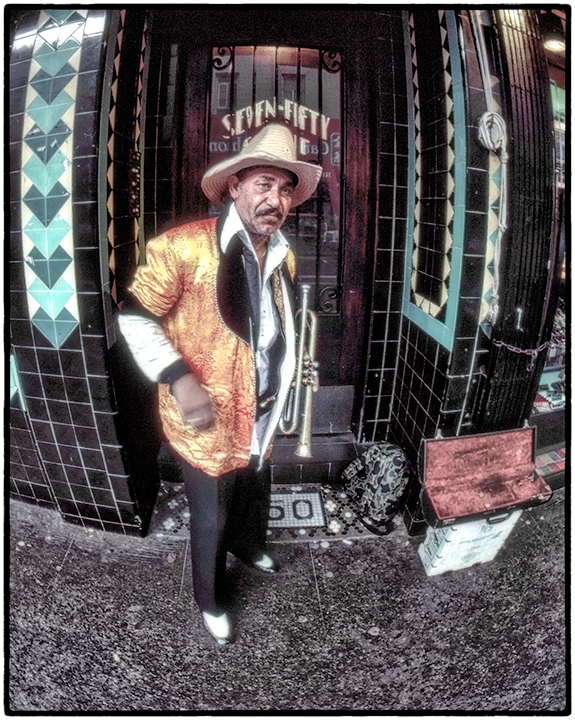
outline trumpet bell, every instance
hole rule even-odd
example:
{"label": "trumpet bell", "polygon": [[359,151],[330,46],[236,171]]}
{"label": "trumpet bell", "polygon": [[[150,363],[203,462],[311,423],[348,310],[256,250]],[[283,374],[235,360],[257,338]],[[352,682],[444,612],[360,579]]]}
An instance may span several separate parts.
{"label": "trumpet bell", "polygon": [[311,446],[311,442],[300,442],[297,446],[294,454],[300,457],[310,458],[313,457],[312,452]]}

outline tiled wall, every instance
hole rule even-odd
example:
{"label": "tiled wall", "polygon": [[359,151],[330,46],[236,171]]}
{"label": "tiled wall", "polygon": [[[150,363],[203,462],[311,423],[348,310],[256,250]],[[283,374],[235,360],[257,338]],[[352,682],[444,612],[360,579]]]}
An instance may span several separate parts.
{"label": "tiled wall", "polygon": [[175,109],[174,96],[176,89],[176,77],[178,58],[178,45],[161,45],[161,51],[156,50],[154,58],[149,67],[146,95],[146,123],[144,161],[144,225],[146,238],[153,238],[174,225],[173,198],[173,178],[175,174],[174,159],[174,113]]}
{"label": "tiled wall", "polygon": [[118,409],[111,375],[103,288],[109,279],[100,271],[101,233],[97,187],[103,55],[109,20],[106,10],[75,10],[52,8],[31,13],[18,24],[11,48],[10,75],[10,336],[17,386],[10,399],[11,492],[18,497],[55,505],[66,519],[120,532],[140,532],[145,524],[141,487],[133,483],[127,458],[116,425]]}
{"label": "tiled wall", "polygon": [[15,356],[10,357],[11,380],[10,387],[10,435],[9,470],[10,494],[21,499],[54,508],[54,499],[49,487],[36,444],[35,438],[25,406],[25,402],[21,387]]}
{"label": "tiled wall", "polygon": [[[481,407],[489,393],[509,399],[491,408],[491,420],[497,415],[499,427],[513,427],[522,420],[523,407],[529,407],[529,371],[531,356],[522,352],[522,340],[515,332],[513,345],[487,384],[495,348],[491,341],[491,327],[486,320],[493,289],[495,240],[503,203],[502,163],[505,152],[489,151],[479,139],[478,124],[487,109],[499,115],[503,104],[499,83],[506,78],[498,59],[494,28],[495,18],[481,10],[472,19],[468,11],[417,10],[404,20],[406,72],[397,72],[401,61],[388,65],[380,80],[380,151],[379,226],[373,319],[362,430],[364,441],[375,441],[386,438],[404,448],[415,470],[406,501],[405,517],[414,533],[423,526],[418,499],[421,491],[420,452],[422,439],[434,437],[438,431],[447,436],[488,431],[493,424]],[[434,307],[417,296],[415,279],[422,202],[426,202],[426,217],[437,217],[435,229],[443,228],[448,238],[444,308]],[[542,190],[551,180],[545,148],[551,137],[541,136],[542,181],[533,167],[524,178],[518,173],[514,183],[525,183],[526,194],[537,181],[541,189],[540,208],[535,200],[523,211],[532,214],[531,229],[545,226],[552,189]],[[527,10],[505,16],[511,43],[529,45],[528,67],[541,66],[541,55]],[[507,277],[516,277],[515,264],[534,254],[527,248],[551,242],[551,223],[547,224],[546,236],[507,238]],[[521,93],[511,96],[517,99],[517,118],[508,106],[507,110],[522,128],[513,135],[518,138],[549,115],[542,109],[532,120],[527,109],[528,100]],[[517,283],[533,288],[533,300],[521,300],[522,312],[540,316],[544,300],[536,298],[539,274],[525,271]],[[421,174],[451,166],[454,171],[444,193],[436,182],[435,196],[422,193],[434,183],[420,183]],[[432,101],[436,115],[432,124],[420,109],[419,81],[432,84],[437,95]],[[490,72],[483,74],[476,44],[476,34],[485,32],[490,39]],[[513,87],[536,85],[542,78],[525,80],[509,49],[508,67]],[[442,63],[430,61],[430,22],[440,26]],[[511,153],[524,165],[532,154],[517,144]],[[440,110],[446,108],[447,133],[439,132]],[[540,332],[541,321],[537,316],[528,328],[531,336]],[[499,296],[508,304],[512,288],[503,286]],[[425,53],[417,54],[419,35],[425,37]],[[400,284],[403,288],[402,314],[395,315],[399,306]],[[537,91],[533,97],[544,107],[546,99]],[[435,156],[440,161],[434,166],[429,158]],[[382,36],[382,53],[387,39]]]}
{"label": "tiled wall", "polygon": [[408,117],[403,20],[401,11],[379,13],[379,30],[380,56],[385,59],[377,76],[377,108],[379,127],[377,231],[378,235],[374,272],[373,308],[363,415],[359,438],[363,442],[384,440],[388,433],[402,321],[401,310],[407,219],[408,153]]}
{"label": "tiled wall", "polygon": [[[379,77],[379,107],[380,125],[378,238],[371,340],[361,439],[368,442],[391,438],[405,449],[412,461],[416,461],[421,438],[433,436],[440,426],[452,431],[460,422],[467,390],[478,318],[483,273],[487,192],[484,151],[479,163],[472,156],[478,153],[473,142],[467,149],[461,60],[459,56],[455,13],[428,11],[415,20],[406,14],[394,13],[388,16],[390,34],[381,36],[382,52],[389,59]],[[444,217],[444,231],[451,233],[450,271],[446,307],[436,316],[419,307],[412,291],[414,218],[417,212],[418,196],[416,147],[431,147],[443,166],[447,166],[447,154],[451,153],[455,188],[451,195],[428,200],[428,205],[435,203],[437,218]],[[431,82],[424,74],[429,63],[423,60],[424,68],[417,67],[417,29],[432,21],[444,31],[444,45],[437,47],[441,77],[432,80],[440,92],[449,93],[450,112],[445,121],[451,130],[449,141],[444,133],[443,145],[431,142],[427,136],[438,136],[435,126],[419,126],[417,118],[417,86],[420,76]],[[416,136],[416,130],[424,139],[423,144]]]}
{"label": "tiled wall", "polygon": [[[417,472],[421,439],[435,436],[440,429],[446,436],[471,431],[468,406],[476,385],[472,370],[477,356],[476,340],[483,287],[488,201],[488,152],[474,140],[476,119],[481,110],[484,94],[467,19],[461,19],[467,31],[465,64],[459,54],[455,13],[427,11],[413,21],[404,15],[402,28],[397,17],[389,18],[394,27],[391,39],[393,61],[379,77],[380,149],[379,222],[373,317],[362,431],[362,441],[390,440],[406,450],[415,472],[406,511],[410,525],[418,518],[419,485]],[[411,283],[414,227],[418,198],[416,147],[432,145],[434,153],[452,154],[455,192],[435,198],[437,217],[444,217],[445,228],[452,236],[446,307],[434,317],[416,304]],[[423,76],[429,59],[417,57],[417,30],[432,21],[445,30],[441,74],[434,84],[445,92],[448,87],[453,109],[446,121],[452,128],[450,143],[444,133],[444,145],[433,147],[433,142],[416,140],[416,133],[437,135],[434,127],[417,124],[417,77]],[[382,45],[390,41],[382,36]],[[448,218],[455,218],[448,227]]]}

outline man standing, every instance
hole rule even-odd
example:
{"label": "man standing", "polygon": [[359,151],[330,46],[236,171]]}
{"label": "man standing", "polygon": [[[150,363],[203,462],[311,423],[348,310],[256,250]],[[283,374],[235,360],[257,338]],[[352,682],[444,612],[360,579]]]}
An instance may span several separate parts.
{"label": "man standing", "polygon": [[278,571],[277,562],[265,551],[270,491],[269,453],[295,371],[294,286],[295,258],[280,230],[291,208],[306,201],[314,192],[321,176],[321,167],[298,160],[293,136],[285,125],[269,124],[250,140],[237,156],[218,163],[204,174],[202,189],[212,202],[227,204],[221,218],[194,222],[172,229],[147,244],[147,264],[138,268],[119,316],[119,326],[139,367],[151,381],[159,383],[159,410],[165,437],[180,458],[191,517],[190,536],[194,593],[206,628],[220,645],[234,641],[233,619],[224,607],[223,584],[228,550],[251,567],[270,574]]}

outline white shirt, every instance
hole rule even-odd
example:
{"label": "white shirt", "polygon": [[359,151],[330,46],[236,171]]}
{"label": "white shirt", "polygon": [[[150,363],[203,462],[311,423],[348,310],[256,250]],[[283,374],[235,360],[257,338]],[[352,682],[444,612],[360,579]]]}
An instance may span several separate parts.
{"label": "white shirt", "polygon": [[[259,332],[255,349],[256,369],[258,373],[260,395],[264,393],[268,387],[269,381],[269,361],[268,352],[280,332],[280,323],[273,299],[273,292],[271,278],[273,271],[283,263],[289,248],[289,244],[283,234],[278,229],[269,237],[264,265],[263,273],[258,273],[260,297],[259,324]],[[221,232],[221,249],[225,253],[232,238],[236,233],[247,248],[251,251],[259,269],[259,262],[249,234],[246,230],[234,204],[232,204]],[[252,454],[259,454],[261,442],[270,413],[265,413],[256,422],[252,439]]]}
{"label": "white shirt", "polygon": [[[269,365],[267,353],[275,341],[280,330],[279,320],[273,299],[273,291],[271,281],[271,276],[275,268],[279,268],[285,259],[289,245],[282,233],[278,230],[269,237],[263,273],[258,273],[260,284],[259,288],[260,300],[259,335],[255,344],[256,356],[256,366],[259,378],[259,388],[260,394],[264,393],[268,386],[269,378]],[[221,233],[221,249],[225,253],[232,238],[236,233],[246,247],[251,251],[259,268],[259,262],[250,237],[246,230],[234,205],[232,205]]]}

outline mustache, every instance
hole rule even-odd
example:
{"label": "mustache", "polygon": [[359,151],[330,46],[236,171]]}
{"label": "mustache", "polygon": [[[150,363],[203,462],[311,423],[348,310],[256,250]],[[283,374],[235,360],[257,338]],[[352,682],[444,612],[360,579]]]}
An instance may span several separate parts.
{"label": "mustache", "polygon": [[279,212],[277,210],[271,209],[264,209],[262,210],[256,211],[256,216],[261,217],[265,217],[269,216],[279,218],[277,219],[282,219],[283,215]]}

